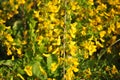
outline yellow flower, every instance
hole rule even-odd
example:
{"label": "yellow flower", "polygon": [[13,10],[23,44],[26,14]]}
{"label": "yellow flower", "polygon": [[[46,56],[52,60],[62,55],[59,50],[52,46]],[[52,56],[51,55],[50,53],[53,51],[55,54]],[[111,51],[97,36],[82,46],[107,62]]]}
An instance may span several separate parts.
{"label": "yellow flower", "polygon": [[93,45],[90,45],[88,51],[89,49],[89,55],[92,56],[95,51],[96,53],[97,49],[96,50],[97,46]]}
{"label": "yellow flower", "polygon": [[39,67],[41,72],[42,72],[43,75],[47,75],[47,74],[44,69],[40,66],[41,67]]}
{"label": "yellow flower", "polygon": [[111,34],[112,30],[111,31],[110,26],[107,31],[108,34]]}
{"label": "yellow flower", "polygon": [[57,48],[51,53],[54,54],[59,54],[60,49],[58,48]]}
{"label": "yellow flower", "polygon": [[87,59],[89,58],[89,55],[86,51],[84,54],[84,58]]}
{"label": "yellow flower", "polygon": [[76,31],[77,22],[70,24],[72,30],[76,30],[73,32],[77,32]]}
{"label": "yellow flower", "polygon": [[53,31],[55,32],[56,36],[58,36],[59,40],[60,38],[60,36],[57,35],[61,35],[60,34],[61,30],[59,29],[54,29]]}
{"label": "yellow flower", "polygon": [[19,77],[23,80],[25,80],[23,76],[22,75],[18,73],[17,76]]}
{"label": "yellow flower", "polygon": [[14,56],[12,56],[12,60],[14,60]]}
{"label": "yellow flower", "polygon": [[72,80],[72,79],[74,75],[72,68],[70,67],[71,68],[67,69],[66,76],[66,80]]}
{"label": "yellow flower", "polygon": [[113,75],[114,74],[118,73],[118,71],[115,65],[114,64],[111,71]]}
{"label": "yellow flower", "polygon": [[52,49],[52,46],[49,46],[48,48],[48,52],[52,51],[53,47]]}
{"label": "yellow flower", "polygon": [[17,54],[20,55],[22,54],[21,49],[20,47],[18,50],[17,48]]}
{"label": "yellow flower", "polygon": [[99,31],[103,29],[102,25],[98,25],[97,28]]}
{"label": "yellow flower", "polygon": [[52,21],[56,21],[55,14],[53,13],[49,15],[50,17],[51,22]]}
{"label": "yellow flower", "polygon": [[76,58],[71,57],[73,56],[69,56],[67,57],[69,58],[65,59],[67,64],[69,65],[73,64],[71,65],[78,66],[79,64],[78,59]]}
{"label": "yellow flower", "polygon": [[112,38],[110,42],[113,43],[116,41],[117,37],[118,36],[112,36]]}
{"label": "yellow flower", "polygon": [[103,48],[104,47],[99,41],[98,42],[96,38],[95,42],[97,46]]}
{"label": "yellow flower", "polygon": [[11,35],[9,34],[7,34],[6,37],[9,42],[13,42],[13,39]]}
{"label": "yellow flower", "polygon": [[77,27],[77,22],[76,22],[72,24],[70,24],[71,28],[70,30],[70,34],[72,38],[75,38],[75,33],[77,32],[76,25]]}
{"label": "yellow flower", "polygon": [[37,18],[39,18],[39,11],[34,11],[34,16]]}
{"label": "yellow flower", "polygon": [[77,43],[73,41],[70,41],[69,45],[70,53],[73,57],[74,56],[76,55],[77,46],[75,44]]}
{"label": "yellow flower", "polygon": [[79,70],[77,67],[73,66],[72,65],[72,69],[74,72],[78,72]]}
{"label": "yellow flower", "polygon": [[48,57],[51,55],[49,54],[47,54],[43,53],[43,56]]}
{"label": "yellow flower", "polygon": [[94,4],[93,0],[89,0],[88,2],[90,5],[94,5]]}
{"label": "yellow flower", "polygon": [[60,45],[61,44],[61,40],[59,35],[57,41],[56,45]]}
{"label": "yellow flower", "polygon": [[61,40],[59,35],[57,39],[54,39],[57,41],[51,45],[58,45],[58,47],[61,43]]}
{"label": "yellow flower", "polygon": [[18,4],[25,4],[25,0],[19,0],[21,1],[17,0]]}
{"label": "yellow flower", "polygon": [[1,19],[0,20],[0,24],[6,23],[5,22],[5,20]]}
{"label": "yellow flower", "polygon": [[77,8],[77,2],[73,1],[70,2],[71,6],[71,10],[76,10]]}
{"label": "yellow flower", "polygon": [[7,53],[8,57],[10,55],[12,55],[12,53],[10,49],[7,50]]}
{"label": "yellow flower", "polygon": [[31,8],[34,4],[34,2],[31,2],[31,4],[30,2],[26,8],[28,12],[32,9]]}
{"label": "yellow flower", "polygon": [[58,64],[56,64],[55,62],[51,64],[51,70],[52,72],[56,71],[56,70],[58,66]]}
{"label": "yellow flower", "polygon": [[48,11],[50,12],[57,13],[59,11],[60,7],[60,4],[59,6],[55,5],[58,4],[54,2],[54,3],[50,1],[49,1],[47,5],[48,7]]}
{"label": "yellow flower", "polygon": [[7,41],[4,42],[4,43],[7,47],[11,47],[10,43]]}
{"label": "yellow flower", "polygon": [[96,16],[96,20],[99,24],[101,22],[101,18],[98,16]]}
{"label": "yellow flower", "polygon": [[108,1],[110,5],[114,5],[119,4],[119,0],[110,0]]}
{"label": "yellow flower", "polygon": [[73,66],[78,66],[79,64],[78,59],[76,58],[70,58],[73,60],[71,62],[75,65]]}
{"label": "yellow flower", "polygon": [[82,27],[81,35],[82,34],[84,37],[86,34],[86,27]]}
{"label": "yellow flower", "polygon": [[57,80],[55,78],[51,79],[53,78],[47,78],[47,80]]}
{"label": "yellow flower", "polygon": [[120,28],[120,22],[116,22],[117,29],[118,28]]}
{"label": "yellow flower", "polygon": [[110,69],[110,67],[108,66],[104,69],[107,71],[111,70]]}
{"label": "yellow flower", "polygon": [[103,38],[105,36],[106,32],[107,31],[101,31],[100,33],[100,37]]}
{"label": "yellow flower", "polygon": [[27,74],[28,76],[32,76],[32,66],[25,66],[24,70]]}
{"label": "yellow flower", "polygon": [[27,41],[23,40],[22,43],[23,45],[27,44]]}
{"label": "yellow flower", "polygon": [[81,34],[84,36],[86,36],[86,32],[85,31],[81,31]]}
{"label": "yellow flower", "polygon": [[83,45],[86,50],[88,50],[90,56],[92,56],[94,52],[98,51],[97,50],[97,48],[96,50],[97,46],[93,44],[95,43],[91,41],[85,41]]}
{"label": "yellow flower", "polygon": [[91,78],[90,77],[92,74],[90,68],[89,68],[85,70],[84,73],[85,74],[87,78]]}
{"label": "yellow flower", "polygon": [[100,38],[101,43],[102,42],[104,42],[106,41],[102,38]]}
{"label": "yellow flower", "polygon": [[110,30],[114,32],[115,31],[115,27],[114,23],[112,23],[109,28],[112,29]]}

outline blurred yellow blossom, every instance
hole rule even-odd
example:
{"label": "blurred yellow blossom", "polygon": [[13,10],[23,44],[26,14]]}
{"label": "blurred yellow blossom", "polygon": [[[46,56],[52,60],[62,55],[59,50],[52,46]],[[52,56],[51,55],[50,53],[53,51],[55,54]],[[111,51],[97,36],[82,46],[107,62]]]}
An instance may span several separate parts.
{"label": "blurred yellow blossom", "polygon": [[87,78],[91,78],[90,77],[92,74],[90,68],[89,68],[85,70],[84,73],[85,74]]}
{"label": "blurred yellow blossom", "polygon": [[27,7],[26,7],[28,12],[29,12],[34,4],[34,2],[32,2],[28,4]]}
{"label": "blurred yellow blossom", "polygon": [[18,73],[17,76],[19,77],[23,80],[25,80],[23,76],[22,75]]}
{"label": "blurred yellow blossom", "polygon": [[47,54],[43,53],[43,56],[48,57],[51,55],[49,54]]}
{"label": "blurred yellow blossom", "polygon": [[12,53],[10,49],[7,50],[7,53],[8,57],[10,55],[12,55]]}
{"label": "blurred yellow blossom", "polygon": [[20,55],[22,54],[21,48],[17,49],[17,54]]}
{"label": "blurred yellow blossom", "polygon": [[115,31],[115,26],[113,22],[111,25],[110,23],[110,27],[109,27],[111,31],[115,32],[113,31]]}
{"label": "blurred yellow blossom", "polygon": [[40,66],[39,65],[40,71],[41,71],[43,75],[47,75],[47,74],[44,69]]}
{"label": "blurred yellow blossom", "polygon": [[32,76],[32,66],[25,66],[24,70],[27,74],[28,76]]}
{"label": "blurred yellow blossom", "polygon": [[109,65],[108,67],[107,65],[105,68],[106,71],[109,71],[110,69]]}
{"label": "blurred yellow blossom", "polygon": [[112,36],[110,40],[110,43],[114,43],[116,41],[117,37],[118,36]]}
{"label": "blurred yellow blossom", "polygon": [[39,11],[34,11],[34,16],[37,18],[39,18]]}
{"label": "blurred yellow blossom", "polygon": [[95,44],[96,42],[97,47],[99,47],[103,48],[104,47],[102,43],[99,43],[101,42],[96,39],[95,40]]}
{"label": "blurred yellow blossom", "polygon": [[70,41],[69,44],[70,54],[73,56],[77,55],[76,54],[77,46],[75,44],[77,43],[73,41]]}
{"label": "blurred yellow blossom", "polygon": [[7,34],[6,37],[9,42],[13,42],[13,39],[11,35],[9,34]]}
{"label": "blurred yellow blossom", "polygon": [[111,71],[113,75],[114,74],[118,73],[118,71],[115,65],[114,64]]}
{"label": "blurred yellow blossom", "polygon": [[100,33],[100,37],[103,38],[105,36],[106,32],[107,31],[101,31]]}
{"label": "blurred yellow blossom", "polygon": [[49,46],[48,49],[49,52],[52,51],[53,47],[52,49],[52,46]]}
{"label": "blurred yellow blossom", "polygon": [[78,66],[79,64],[78,59],[76,58],[74,58],[70,56],[70,58],[69,56],[67,60],[66,58],[66,61],[69,65],[72,64],[75,66]]}
{"label": "blurred yellow blossom", "polygon": [[120,28],[120,22],[116,22],[116,27],[119,28]]}
{"label": "blurred yellow blossom", "polygon": [[92,0],[88,0],[88,2],[90,5],[94,5],[94,1]]}
{"label": "blurred yellow blossom", "polygon": [[73,27],[71,27],[70,31],[69,29],[71,37],[74,38],[75,38],[75,34],[77,30],[77,29]]}
{"label": "blurred yellow blossom", "polygon": [[23,46],[24,45],[27,44],[27,41],[23,40],[25,41],[22,41]]}
{"label": "blurred yellow blossom", "polygon": [[70,2],[71,8],[71,10],[76,10],[78,8],[77,4],[79,3],[76,1],[72,1]]}
{"label": "blurred yellow blossom", "polygon": [[76,66],[72,66],[72,69],[74,72],[78,72],[79,70]]}
{"label": "blurred yellow blossom", "polygon": [[87,28],[83,26],[82,29],[81,34],[84,36],[86,36],[86,32]]}
{"label": "blurred yellow blossom", "polygon": [[72,79],[74,76],[73,69],[71,67],[67,69],[66,76],[65,75],[66,80],[72,80]]}
{"label": "blurred yellow blossom", "polygon": [[54,54],[59,54],[60,53],[60,49],[58,48],[57,48],[51,53]]}
{"label": "blurred yellow blossom", "polygon": [[53,72],[57,69],[58,65],[58,64],[54,62],[54,63],[51,64],[51,71]]}
{"label": "blurred yellow blossom", "polygon": [[107,49],[107,53],[111,53],[112,52],[110,47],[108,48]]}
{"label": "blurred yellow blossom", "polygon": [[103,26],[102,25],[98,25],[97,28],[99,31],[103,29]]}
{"label": "blurred yellow blossom", "polygon": [[13,55],[12,58],[13,61],[15,59]]}
{"label": "blurred yellow blossom", "polygon": [[21,1],[17,0],[18,4],[25,4],[25,0],[19,0]]}
{"label": "blurred yellow blossom", "polygon": [[1,19],[0,20],[0,24],[6,23],[5,22],[5,20]]}
{"label": "blurred yellow blossom", "polygon": [[109,0],[109,2],[108,0],[109,4],[114,5],[119,4],[120,1],[118,0]]}
{"label": "blurred yellow blossom", "polygon": [[61,44],[61,40],[59,35],[57,41],[56,45],[60,45]]}
{"label": "blurred yellow blossom", "polygon": [[86,51],[84,54],[84,58],[87,59],[89,58],[89,55]]}
{"label": "blurred yellow blossom", "polygon": [[57,13],[59,11],[60,7],[60,5],[58,6],[54,3],[51,1],[49,1],[47,5],[48,7],[48,11],[50,12]]}
{"label": "blurred yellow blossom", "polygon": [[95,42],[89,41],[85,41],[83,45],[85,49],[87,49],[89,51],[89,55],[92,56],[94,52],[98,51],[97,50],[97,46],[93,43]]}

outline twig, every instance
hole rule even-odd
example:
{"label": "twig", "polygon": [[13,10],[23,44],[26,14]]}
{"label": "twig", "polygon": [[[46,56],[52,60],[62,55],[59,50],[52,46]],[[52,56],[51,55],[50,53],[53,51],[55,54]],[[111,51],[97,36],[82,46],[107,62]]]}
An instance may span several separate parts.
{"label": "twig", "polygon": [[[63,57],[65,60],[66,54],[66,26],[67,14],[66,10],[67,4],[67,0],[64,0],[65,13],[64,20],[64,24],[65,22],[64,27],[64,33],[63,40],[64,38],[63,48],[64,50]],[[63,66],[63,75],[65,75],[66,71],[65,67],[66,63],[66,61]],[[65,76],[64,79],[65,80]]]}
{"label": "twig", "polygon": [[112,44],[105,49],[102,53],[103,54],[98,55],[98,60],[100,60],[103,55],[107,52],[107,49],[113,46],[120,41],[120,39],[117,40]]}

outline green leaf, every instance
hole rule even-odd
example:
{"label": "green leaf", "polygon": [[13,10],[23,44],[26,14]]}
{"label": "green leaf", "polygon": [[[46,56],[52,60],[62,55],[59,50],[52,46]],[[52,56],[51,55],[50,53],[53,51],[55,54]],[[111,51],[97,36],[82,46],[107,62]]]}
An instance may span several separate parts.
{"label": "green leaf", "polygon": [[33,68],[32,69],[33,75],[37,76],[35,77],[40,77],[40,70],[39,66],[40,68],[40,64],[37,60],[32,66]]}
{"label": "green leaf", "polygon": [[39,48],[40,52],[40,53],[44,53],[45,51],[45,46],[44,45],[46,44],[40,44]]}
{"label": "green leaf", "polygon": [[2,60],[1,62],[0,60],[0,65],[7,66],[13,66],[13,64],[12,60]]}
{"label": "green leaf", "polygon": [[17,70],[17,72],[21,74],[25,74],[24,69],[21,69],[20,66]]}
{"label": "green leaf", "polygon": [[52,60],[52,56],[50,55],[51,56],[47,57],[47,66],[49,70],[51,67]]}

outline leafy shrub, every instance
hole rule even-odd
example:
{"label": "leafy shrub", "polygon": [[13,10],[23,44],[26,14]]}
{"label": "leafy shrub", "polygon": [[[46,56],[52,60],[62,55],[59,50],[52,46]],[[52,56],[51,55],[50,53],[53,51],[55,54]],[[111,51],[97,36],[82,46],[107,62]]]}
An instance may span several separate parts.
{"label": "leafy shrub", "polygon": [[107,1],[101,0],[6,0],[2,1],[0,0],[0,68],[0,80],[8,79],[13,80],[13,79],[18,80],[22,79],[23,80],[64,80],[62,79],[69,80],[92,80],[105,79],[114,80],[114,79],[118,80],[120,77],[120,63],[119,65],[120,57],[120,49],[119,51],[120,43],[120,38],[119,40],[120,34],[120,9],[119,0],[105,0]]}

